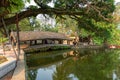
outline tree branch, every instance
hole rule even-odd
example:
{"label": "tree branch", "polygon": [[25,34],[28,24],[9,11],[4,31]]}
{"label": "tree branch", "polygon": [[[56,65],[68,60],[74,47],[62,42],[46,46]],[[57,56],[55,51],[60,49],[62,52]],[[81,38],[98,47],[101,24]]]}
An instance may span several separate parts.
{"label": "tree branch", "polygon": [[[18,21],[19,21],[27,17],[33,16],[37,16],[39,14],[54,14],[59,16],[60,15],[66,15],[75,16],[80,15],[78,16],[85,15],[84,12],[81,10],[77,10],[79,11],[68,9],[70,10],[66,9],[62,9],[52,8],[41,9],[43,8],[39,8],[37,9],[29,9],[25,11],[23,11],[19,13],[18,14]],[[5,21],[6,26],[11,24],[15,24],[16,22],[16,14],[15,16],[8,18],[4,19]],[[103,19],[104,20],[109,21],[109,19],[104,17],[99,10],[98,10],[94,7],[90,7],[92,8],[97,12],[98,12],[99,17]],[[0,23],[0,28],[4,27],[3,26],[3,24],[1,21]],[[87,14],[86,15],[90,15],[88,14]]]}
{"label": "tree branch", "polygon": [[[56,14],[61,15],[82,15],[82,12],[78,11],[79,12],[68,10],[56,9],[52,8],[48,9],[44,9],[38,8],[40,9],[33,9],[35,10],[31,9],[27,10],[28,11],[23,11],[19,13],[18,14],[18,21],[19,21],[27,17],[33,16],[37,16],[39,14],[54,14],[58,15]],[[16,22],[16,16],[15,16],[8,18],[4,19],[6,26],[11,24],[15,24]],[[2,22],[0,22],[0,28],[4,27],[3,26]]]}

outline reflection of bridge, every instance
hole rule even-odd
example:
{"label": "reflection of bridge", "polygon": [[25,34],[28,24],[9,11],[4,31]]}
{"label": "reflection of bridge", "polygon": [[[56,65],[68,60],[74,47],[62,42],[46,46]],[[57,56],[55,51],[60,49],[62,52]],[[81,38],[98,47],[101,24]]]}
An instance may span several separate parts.
{"label": "reflection of bridge", "polygon": [[[56,63],[57,65],[57,63],[63,61],[61,60],[65,60],[70,56],[64,57],[65,52],[66,53],[69,53],[69,51],[61,52],[60,50],[59,52],[55,54],[51,52],[48,53],[50,54],[45,54],[44,56],[44,53],[42,53],[36,54],[38,55],[34,57],[31,53],[30,57],[28,54],[27,59],[27,64],[29,68],[29,69],[33,69],[43,67],[47,66],[46,67],[48,66]],[[42,54],[43,54],[43,55],[42,56]]]}
{"label": "reflection of bridge", "polygon": [[[70,60],[68,59],[73,58],[75,60],[76,59],[77,61],[77,56],[81,55],[77,52],[75,51],[71,51],[67,50],[69,51],[65,51],[63,52],[59,51],[59,52],[55,54],[50,52],[49,54],[41,53],[38,54],[36,58],[35,56],[35,58],[31,56],[31,58],[29,58],[29,55],[27,59],[30,59],[28,60],[27,60],[29,68],[29,69],[33,69],[44,68],[42,67],[47,68],[49,66],[53,65],[53,64],[57,65],[58,64],[59,66],[59,63],[65,61],[66,60]],[[33,62],[29,62],[29,60],[31,61],[32,59]],[[82,55],[81,57],[85,55],[87,54]]]}
{"label": "reflection of bridge", "polygon": [[96,49],[92,49],[94,50],[89,49],[91,51],[88,51],[88,49],[79,49],[80,50],[71,51],[67,50],[69,51],[56,51],[46,52],[35,54],[26,54],[27,58],[27,64],[30,70],[31,69],[36,69],[44,67],[47,67],[51,65],[55,64],[55,65],[60,63],[61,62],[65,60],[67,60],[71,58],[74,58],[72,59],[77,60],[79,58],[83,59],[84,58],[93,54],[94,53],[96,53],[100,50]]}
{"label": "reflection of bridge", "polygon": [[53,62],[44,64],[45,65],[40,65],[32,67],[29,67],[29,70],[34,69],[43,68],[47,68],[52,65],[56,65],[59,64],[59,63],[64,61],[70,59],[70,57],[66,58],[63,58],[59,60],[57,60]]}

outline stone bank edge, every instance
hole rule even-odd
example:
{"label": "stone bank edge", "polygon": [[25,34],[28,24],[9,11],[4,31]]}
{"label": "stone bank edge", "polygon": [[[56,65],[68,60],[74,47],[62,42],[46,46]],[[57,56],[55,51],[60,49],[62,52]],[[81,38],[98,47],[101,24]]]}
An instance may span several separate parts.
{"label": "stone bank edge", "polygon": [[10,57],[6,58],[9,60],[1,64],[0,65],[0,78],[1,78],[9,72],[13,70],[14,68],[15,70],[16,64],[16,59]]}

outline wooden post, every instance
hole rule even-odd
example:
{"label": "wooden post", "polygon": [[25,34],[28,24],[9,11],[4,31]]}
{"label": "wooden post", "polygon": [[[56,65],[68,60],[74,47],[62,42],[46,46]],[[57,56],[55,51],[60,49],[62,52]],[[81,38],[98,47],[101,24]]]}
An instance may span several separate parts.
{"label": "wooden post", "polygon": [[63,40],[59,40],[59,44],[63,44]]}
{"label": "wooden post", "polygon": [[16,27],[17,31],[16,29],[17,37],[17,46],[18,56],[17,60],[19,60],[20,51],[20,47],[19,34],[19,29],[18,22],[19,24],[18,19],[18,14],[16,14]]}
{"label": "wooden post", "polygon": [[30,40],[30,47],[32,44],[32,40]]}
{"label": "wooden post", "polygon": [[37,40],[35,40],[35,45],[37,45]]}
{"label": "wooden post", "polygon": [[67,39],[67,44],[70,45],[70,41],[68,40]]}

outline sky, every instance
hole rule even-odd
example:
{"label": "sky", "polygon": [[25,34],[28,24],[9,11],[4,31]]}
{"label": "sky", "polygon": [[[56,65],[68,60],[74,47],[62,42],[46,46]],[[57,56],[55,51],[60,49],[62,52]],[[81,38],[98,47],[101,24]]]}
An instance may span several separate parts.
{"label": "sky", "polygon": [[120,2],[120,0],[115,0],[115,2]]}
{"label": "sky", "polygon": [[26,3],[25,6],[28,7],[30,5],[36,5],[34,1],[35,0],[31,0],[30,3]]}
{"label": "sky", "polygon": [[115,0],[115,4],[118,2],[120,2],[120,0]]}

